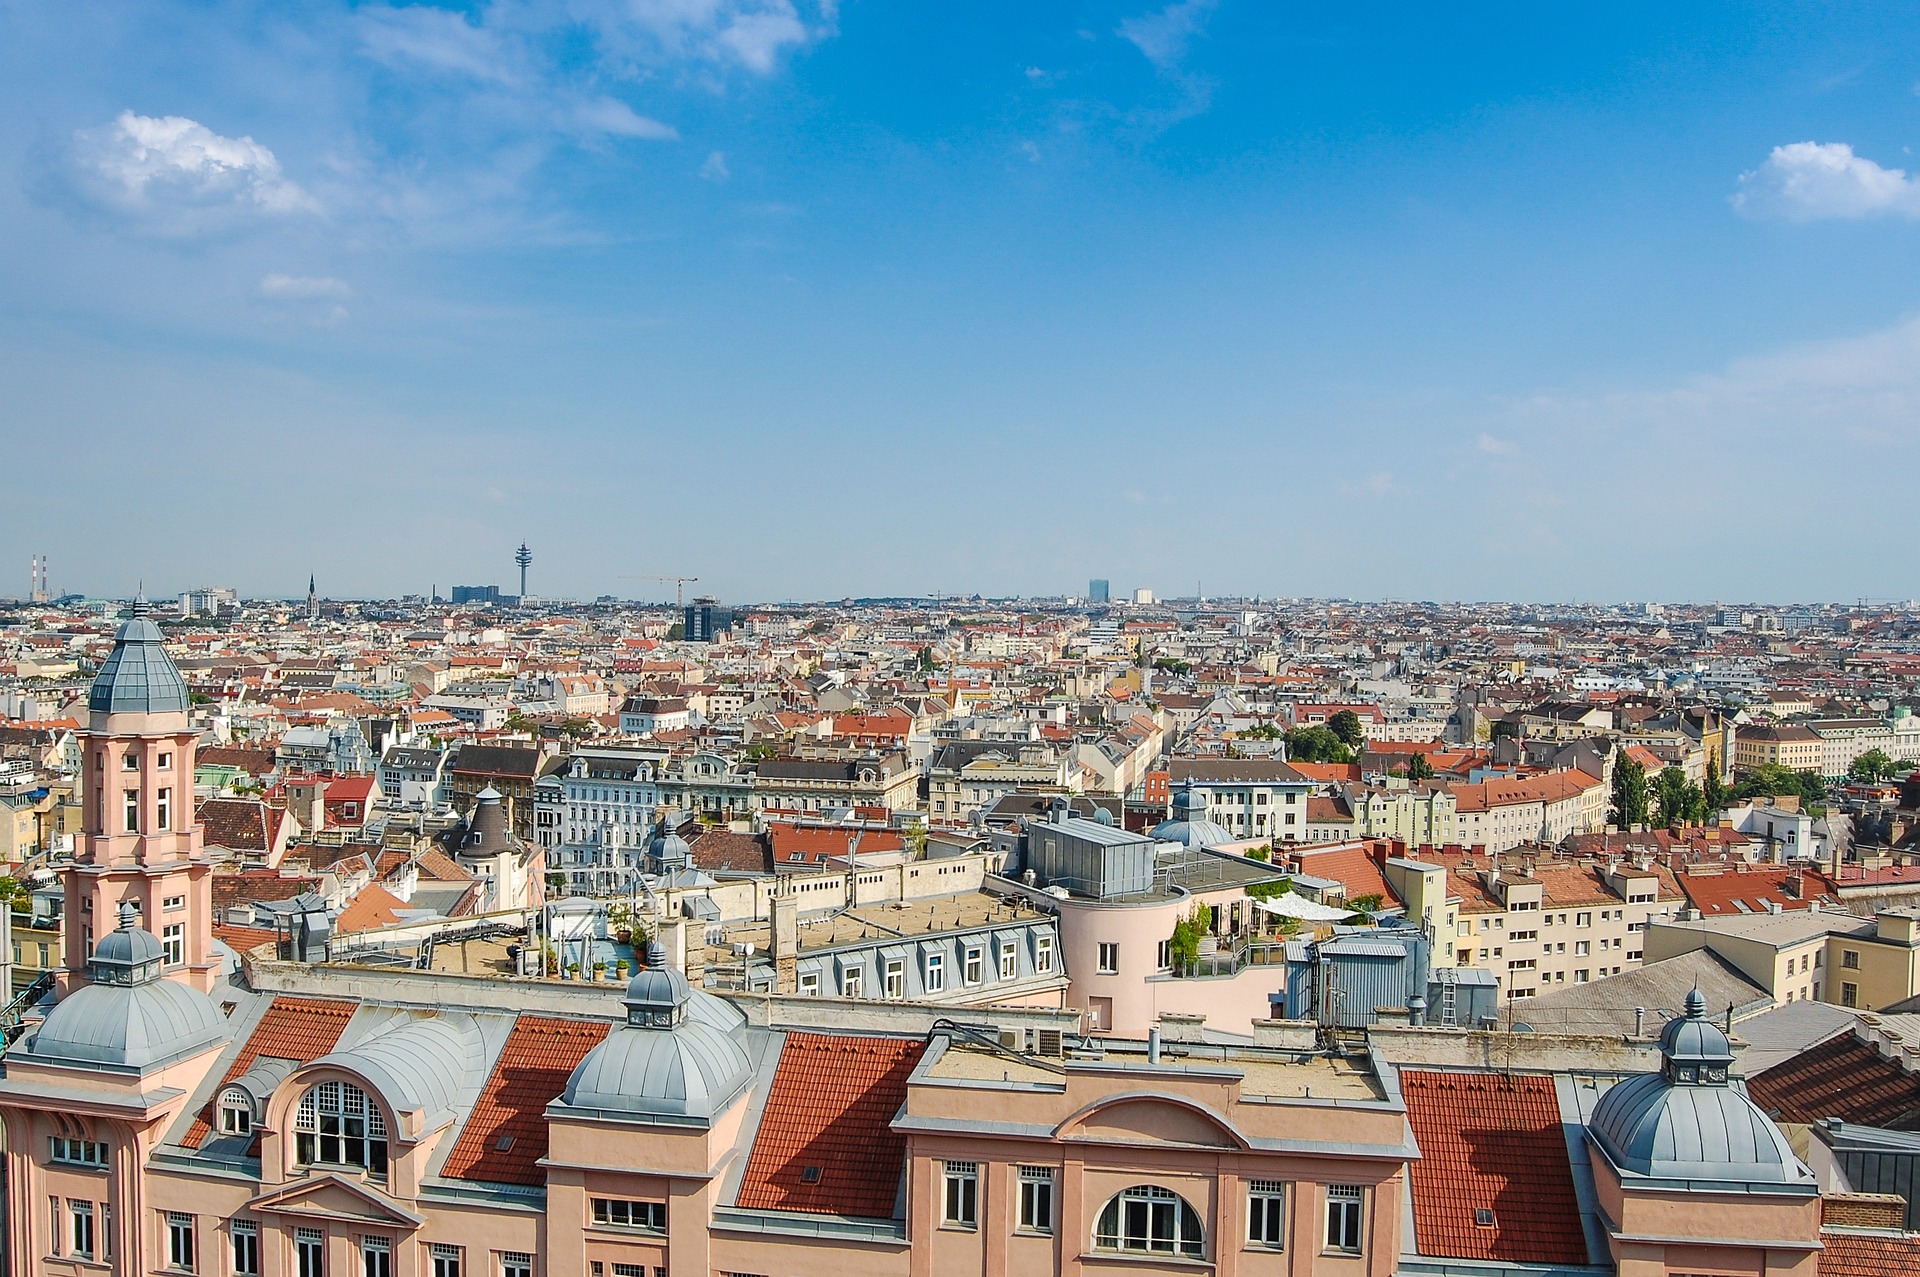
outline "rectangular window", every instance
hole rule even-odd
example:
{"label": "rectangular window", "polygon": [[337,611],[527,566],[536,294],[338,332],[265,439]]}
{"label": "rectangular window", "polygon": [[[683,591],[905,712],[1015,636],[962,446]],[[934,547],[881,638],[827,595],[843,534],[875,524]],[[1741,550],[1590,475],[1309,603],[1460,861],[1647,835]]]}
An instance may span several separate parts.
{"label": "rectangular window", "polygon": [[260,1272],[259,1255],[258,1224],[254,1221],[234,1220],[229,1225],[232,1277],[258,1277]]}
{"label": "rectangular window", "polygon": [[323,1230],[301,1227],[295,1229],[296,1277],[326,1277],[326,1238]]}
{"label": "rectangular window", "polygon": [[429,1248],[432,1265],[432,1277],[462,1277],[464,1252],[462,1247],[443,1243],[432,1243]]}
{"label": "rectangular window", "polygon": [[1279,1181],[1251,1180],[1248,1184],[1248,1240],[1251,1245],[1278,1248],[1284,1245],[1286,1204],[1285,1184]]}
{"label": "rectangular window", "polygon": [[657,1233],[666,1232],[666,1203],[662,1201],[642,1201],[594,1198],[591,1203],[593,1222],[598,1226],[633,1229]]}
{"label": "rectangular window", "polygon": [[87,1141],[58,1136],[50,1137],[50,1160],[54,1162],[91,1167],[105,1167],[108,1160],[108,1146],[105,1142]]}
{"label": "rectangular window", "polygon": [[1054,961],[1054,939],[1050,936],[1041,936],[1036,939],[1035,971],[1040,974],[1052,974]]}
{"label": "rectangular window", "polygon": [[1170,940],[1161,940],[1159,944],[1157,954],[1157,968],[1163,971],[1171,969],[1172,963],[1171,944]]}
{"label": "rectangular window", "polygon": [[891,999],[903,998],[905,994],[904,981],[904,960],[894,959],[886,961],[884,969],[884,996]]}
{"label": "rectangular window", "polygon": [[963,969],[963,983],[969,986],[982,984],[984,954],[980,947],[965,949]]}
{"label": "rectangular window", "polygon": [[184,961],[184,924],[174,924],[163,927],[162,939],[163,959],[167,965],[178,965]]}
{"label": "rectangular window", "polygon": [[863,972],[861,968],[856,967],[843,971],[841,979],[841,995],[850,998],[856,998],[862,995]]}
{"label": "rectangular window", "polygon": [[522,1252],[500,1252],[500,1277],[533,1277],[533,1262],[531,1254]]}
{"label": "rectangular window", "polygon": [[1362,1187],[1355,1185],[1329,1185],[1327,1189],[1327,1219],[1326,1246],[1328,1250],[1356,1253],[1361,1250],[1362,1206]]}
{"label": "rectangular window", "polygon": [[138,789],[126,789],[124,793],[124,831],[128,833],[138,833],[140,828],[139,819],[140,793]]}
{"label": "rectangular window", "polygon": [[1002,943],[999,954],[999,976],[1001,980],[1014,980],[1017,976],[1017,949],[1011,944]]}
{"label": "rectangular window", "polygon": [[161,831],[168,831],[171,826],[171,787],[162,787],[157,790],[156,799],[156,828]]}
{"label": "rectangular window", "polygon": [[162,904],[163,911],[171,912],[182,910],[186,907],[186,895],[181,895],[164,897]]}
{"label": "rectangular window", "polygon": [[1591,914],[1587,912],[1580,912],[1575,914],[1575,925],[1582,927],[1591,926]]}
{"label": "rectangular window", "polygon": [[1858,984],[1843,981],[1841,988],[1841,1004],[1845,1007],[1854,1008],[1858,1006]]}
{"label": "rectangular window", "polygon": [[925,959],[925,987],[929,993],[944,991],[944,955],[937,953],[928,953]]}
{"label": "rectangular window", "polygon": [[186,1272],[195,1271],[195,1219],[191,1214],[180,1212],[166,1212],[166,1218],[168,1266],[174,1270]]}
{"label": "rectangular window", "polygon": [[944,1166],[944,1224],[949,1227],[972,1229],[977,1227],[978,1189],[978,1162],[946,1162]]}
{"label": "rectangular window", "polygon": [[363,1264],[363,1277],[391,1277],[391,1245],[387,1238],[364,1235],[361,1239],[361,1252]]}
{"label": "rectangular window", "polygon": [[1020,1192],[1018,1226],[1022,1231],[1051,1234],[1054,1226],[1053,1219],[1054,1172],[1052,1168],[1023,1166],[1018,1171]]}
{"label": "rectangular window", "polygon": [[1119,945],[1113,942],[1101,942],[1097,949],[1097,973],[1102,974],[1117,974],[1119,970]]}
{"label": "rectangular window", "polygon": [[84,1201],[68,1201],[70,1228],[69,1238],[70,1242],[69,1253],[77,1257],[92,1258],[95,1253],[95,1236],[93,1203]]}
{"label": "rectangular window", "polygon": [[1842,950],[1842,969],[1858,970],[1860,966],[1860,955],[1858,950]]}
{"label": "rectangular window", "polygon": [[804,996],[818,996],[820,979],[818,972],[799,972],[798,979],[798,992]]}

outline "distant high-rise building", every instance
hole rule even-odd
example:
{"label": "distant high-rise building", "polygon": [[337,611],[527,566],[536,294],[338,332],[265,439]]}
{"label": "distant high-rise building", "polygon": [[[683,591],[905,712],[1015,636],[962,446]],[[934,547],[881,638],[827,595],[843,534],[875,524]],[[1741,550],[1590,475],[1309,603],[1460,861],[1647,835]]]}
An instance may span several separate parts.
{"label": "distant high-rise building", "polygon": [[698,596],[684,608],[683,625],[684,636],[687,641],[709,643],[717,641],[721,632],[729,627],[727,615],[720,607],[716,598],[709,596]]}
{"label": "distant high-rise building", "polygon": [[1089,581],[1088,602],[1104,604],[1110,602],[1110,585],[1109,580],[1096,578]]}
{"label": "distant high-rise building", "polygon": [[1149,588],[1135,588],[1132,596],[1134,604],[1149,605],[1155,602],[1154,592]]}
{"label": "distant high-rise building", "polygon": [[499,603],[503,600],[498,585],[456,585],[451,587],[451,601],[454,605]]}
{"label": "distant high-rise building", "polygon": [[201,614],[218,614],[234,610],[238,604],[238,593],[232,589],[217,587],[203,587],[182,593],[179,604],[181,617],[188,618]]}

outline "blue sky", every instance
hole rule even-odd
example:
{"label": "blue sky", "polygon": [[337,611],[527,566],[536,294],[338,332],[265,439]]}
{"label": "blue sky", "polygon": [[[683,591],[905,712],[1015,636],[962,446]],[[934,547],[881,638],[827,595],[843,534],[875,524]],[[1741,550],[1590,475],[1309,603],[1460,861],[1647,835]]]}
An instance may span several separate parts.
{"label": "blue sky", "polygon": [[1920,15],[1911,5],[1311,6],[1248,3],[927,5],[856,0],[510,0],[469,6],[0,1],[0,446],[10,475],[0,519],[1,593],[24,591],[28,555],[51,553],[56,585],[96,592],[228,583],[250,594],[384,594],[512,578],[511,547],[531,542],[537,590],[666,596],[621,574],[690,573],[727,599],[1080,590],[1091,575],[1166,592],[1524,599],[1906,598],[1904,491],[1880,480],[1919,461]]}

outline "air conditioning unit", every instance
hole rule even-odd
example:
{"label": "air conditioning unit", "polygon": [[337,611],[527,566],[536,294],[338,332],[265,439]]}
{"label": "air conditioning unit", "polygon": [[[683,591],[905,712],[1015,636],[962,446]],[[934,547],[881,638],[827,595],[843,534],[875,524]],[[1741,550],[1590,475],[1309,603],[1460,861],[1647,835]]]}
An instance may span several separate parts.
{"label": "air conditioning unit", "polygon": [[1024,1029],[1003,1029],[999,1031],[999,1042],[1002,1048],[1017,1052],[1024,1052],[1026,1048]]}
{"label": "air conditioning unit", "polygon": [[1035,1054],[1051,1058],[1060,1058],[1063,1053],[1063,1035],[1060,1030],[1048,1029],[1036,1030],[1036,1041]]}

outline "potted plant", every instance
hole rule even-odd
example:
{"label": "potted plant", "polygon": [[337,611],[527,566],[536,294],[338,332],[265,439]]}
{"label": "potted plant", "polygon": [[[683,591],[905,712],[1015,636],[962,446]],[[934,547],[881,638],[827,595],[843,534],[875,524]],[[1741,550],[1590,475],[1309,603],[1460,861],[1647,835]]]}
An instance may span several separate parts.
{"label": "potted plant", "polygon": [[631,904],[625,901],[614,901],[607,906],[607,922],[617,941],[624,945],[631,944],[633,939],[633,910]]}
{"label": "potted plant", "polygon": [[602,961],[594,961],[592,968],[592,978],[597,982],[603,980],[606,968],[606,964]]}

